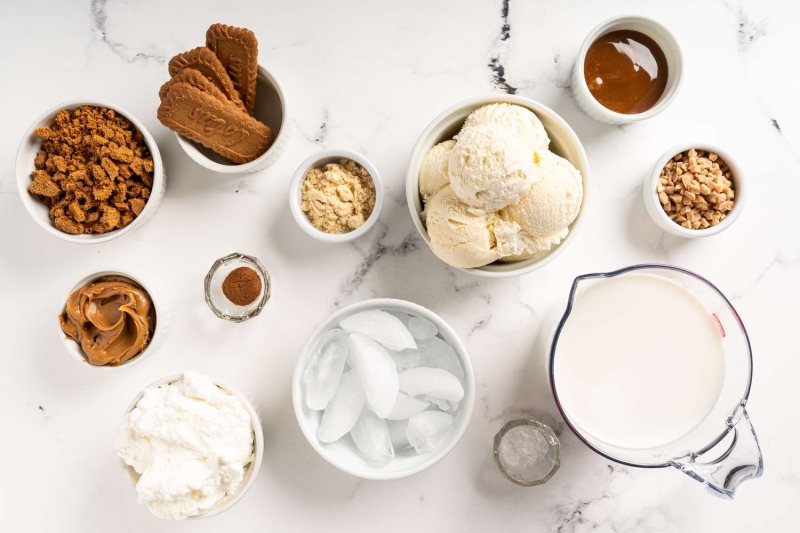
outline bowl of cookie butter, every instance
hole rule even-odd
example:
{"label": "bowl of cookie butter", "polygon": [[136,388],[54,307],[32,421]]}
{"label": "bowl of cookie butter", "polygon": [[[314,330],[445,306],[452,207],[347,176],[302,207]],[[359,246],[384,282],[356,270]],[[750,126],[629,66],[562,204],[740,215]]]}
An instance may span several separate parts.
{"label": "bowl of cookie butter", "polygon": [[275,75],[258,62],[258,42],[254,33],[248,29],[219,24],[214,24],[207,29],[205,45],[175,55],[168,64],[170,79],[160,87],[159,95],[161,102],[157,114],[161,123],[174,132],[181,147],[192,160],[207,169],[224,174],[239,174],[257,172],[274,164],[285,151],[289,138],[286,93]]}
{"label": "bowl of cookie butter", "polygon": [[24,207],[36,223],[50,234],[69,242],[81,244],[98,244],[122,237],[140,227],[153,217],[163,199],[166,188],[166,177],[159,149],[153,137],[139,120],[119,106],[102,101],[70,101],[52,107],[36,119],[25,134],[18,149],[16,160],[17,189]]}
{"label": "bowl of cookie butter", "polygon": [[678,41],[668,28],[656,21],[646,17],[625,15],[610,18],[600,23],[588,34],[579,51],[574,67],[571,87],[576,101],[584,112],[599,122],[616,125],[637,122],[651,118],[665,110],[677,96],[683,77],[683,65],[682,54]]}
{"label": "bowl of cookie butter", "polygon": [[63,299],[57,317],[52,317],[58,328],[58,333],[68,353],[77,361],[93,369],[109,371],[130,367],[140,362],[145,356],[150,355],[164,342],[170,328],[170,320],[167,311],[151,285],[142,281],[141,277],[119,270],[104,270],[84,277],[71,287]]}

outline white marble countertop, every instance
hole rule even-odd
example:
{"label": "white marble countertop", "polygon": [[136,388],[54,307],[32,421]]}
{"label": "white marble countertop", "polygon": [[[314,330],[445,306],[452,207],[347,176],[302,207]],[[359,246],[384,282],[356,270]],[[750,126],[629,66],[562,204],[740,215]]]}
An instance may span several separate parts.
{"label": "white marble countertop", "polygon": [[[800,403],[796,398],[800,353],[792,333],[800,316],[800,178],[800,72],[792,64],[797,46],[797,7],[781,1],[484,1],[332,2],[103,0],[28,2],[3,2],[0,31],[4,107],[0,140],[0,200],[3,360],[0,382],[0,456],[4,457],[0,496],[0,531],[520,531],[597,532],[788,531],[799,527],[795,508],[800,498]],[[755,352],[755,373],[749,409],[764,450],[766,475],[742,486],[734,503],[706,496],[701,485],[675,471],[626,469],[593,453],[564,428],[531,354],[542,319],[578,275],[643,262],[666,262],[694,270],[715,282],[733,301],[749,329]],[[443,109],[464,98],[493,91],[510,91],[539,100],[561,114],[585,143],[595,186],[587,220],[572,246],[546,268],[518,279],[486,280],[451,269],[436,259],[414,230],[405,203],[404,176],[407,159],[419,132]],[[300,348],[313,328],[337,307],[371,297],[400,297],[429,307],[451,323],[469,348],[478,386],[474,415],[462,442],[439,465],[411,478],[393,482],[363,482],[333,468],[316,454],[299,431],[291,404],[291,375]],[[155,379],[191,368],[234,384],[252,397],[264,421],[266,451],[256,486],[231,510],[211,520],[174,523],[158,520],[139,504],[113,450],[115,427],[130,399]],[[140,118],[159,141],[169,178],[167,196],[155,218],[126,238],[97,246],[70,245],[43,232],[26,214],[15,190],[14,155],[23,132],[42,111],[60,102],[89,96],[115,102]],[[215,21],[250,27],[260,40],[260,61],[278,74],[291,99],[295,137],[276,166],[245,178],[216,175],[194,164],[156,119],[158,87],[167,79],[166,61],[174,54],[202,44],[207,26]],[[596,123],[577,109],[568,87],[570,70],[584,35],[603,18],[623,12],[645,14],[664,22],[680,39],[686,59],[683,92],[665,113],[642,124],[614,127]],[[75,363],[61,345],[56,317],[67,289],[84,275],[119,265],[157,285],[172,310],[172,332],[156,354],[129,370],[107,373]],[[709,140],[733,151],[750,174],[751,196],[743,216],[720,236],[690,242],[666,235],[647,217],[640,195],[640,181],[668,147],[691,139]],[[324,245],[303,235],[287,211],[287,186],[294,168],[312,151],[337,145],[362,151],[377,165],[388,188],[380,225],[353,245]],[[554,425],[564,446],[562,470],[544,487],[520,489],[501,478],[491,459],[492,436],[508,419],[531,415]],[[273,297],[262,315],[242,325],[221,322],[202,300],[202,280],[214,260],[235,250],[258,256],[273,275]]]}

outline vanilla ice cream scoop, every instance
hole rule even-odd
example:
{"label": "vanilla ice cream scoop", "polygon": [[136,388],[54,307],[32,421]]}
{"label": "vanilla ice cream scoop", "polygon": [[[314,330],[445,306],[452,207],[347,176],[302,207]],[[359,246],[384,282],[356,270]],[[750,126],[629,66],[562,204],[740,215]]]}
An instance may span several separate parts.
{"label": "vanilla ice cream scoop", "polygon": [[505,220],[517,223],[532,243],[529,253],[546,250],[560,243],[568,234],[568,227],[578,215],[583,197],[583,186],[580,172],[567,160],[551,153],[545,153],[535,168],[540,177],[529,191],[519,202],[508,206],[500,212],[500,216]]}
{"label": "vanilla ice cream scoop", "polygon": [[497,249],[492,224],[496,216],[471,208],[462,202],[451,186],[446,186],[431,199],[427,206],[427,231],[431,241],[431,249],[440,259],[452,266],[460,268],[472,268],[482,266],[495,261],[502,256]]}
{"label": "vanilla ice cream scoop", "polygon": [[497,125],[522,141],[527,148],[538,153],[545,153],[548,149],[550,140],[541,121],[532,111],[521,106],[507,103],[498,103],[484,106],[471,113],[467,118],[464,125],[464,129],[485,125]]}
{"label": "vanilla ice cream scoop", "polygon": [[502,127],[495,125],[480,125],[468,128],[463,128],[450,155],[448,170],[451,186],[460,199],[471,206],[488,211],[495,211],[515,202],[528,193],[538,175],[534,170],[535,153],[525,147],[524,143]]}
{"label": "vanilla ice cream scoop", "polygon": [[419,176],[419,191],[424,201],[427,202],[437,193],[442,189],[449,184],[448,167],[450,154],[457,141],[454,140],[448,140],[434,146],[426,155],[422,163]]}

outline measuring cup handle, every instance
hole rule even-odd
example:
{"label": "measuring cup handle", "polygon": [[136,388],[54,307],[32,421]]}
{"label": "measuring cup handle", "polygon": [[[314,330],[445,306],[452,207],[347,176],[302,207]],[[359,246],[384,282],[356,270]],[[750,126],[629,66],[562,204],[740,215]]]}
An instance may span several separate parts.
{"label": "measuring cup handle", "polygon": [[692,453],[686,456],[672,460],[671,465],[698,481],[704,484],[708,493],[730,500],[734,497],[735,491],[739,484],[748,479],[760,477],[763,472],[763,460],[758,440],[743,403],[741,403],[727,421],[728,428],[733,432],[733,440],[725,451],[717,458],[708,462],[698,462],[709,450],[699,453]]}

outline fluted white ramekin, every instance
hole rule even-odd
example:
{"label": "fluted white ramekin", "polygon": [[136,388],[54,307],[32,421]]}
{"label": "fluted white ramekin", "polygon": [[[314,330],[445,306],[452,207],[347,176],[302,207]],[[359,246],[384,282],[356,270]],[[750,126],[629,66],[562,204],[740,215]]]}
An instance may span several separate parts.
{"label": "fluted white ramekin", "polygon": [[[662,112],[670,105],[677,95],[683,80],[683,64],[682,53],[677,39],[665,26],[654,20],[646,17],[627,15],[611,17],[600,23],[588,34],[581,47],[574,66],[571,87],[576,101],[584,112],[597,121],[613,125],[630,123],[645,120]],[[584,72],[584,64],[588,49],[598,38],[610,32],[619,30],[631,30],[640,32],[652,38],[664,53],[667,62],[668,78],[664,93],[653,107],[641,113],[631,114],[617,113],[603,106],[592,95],[585,81]]]}

